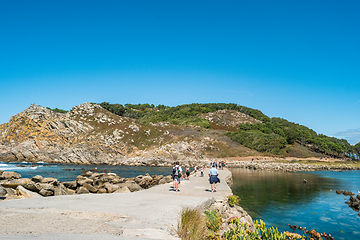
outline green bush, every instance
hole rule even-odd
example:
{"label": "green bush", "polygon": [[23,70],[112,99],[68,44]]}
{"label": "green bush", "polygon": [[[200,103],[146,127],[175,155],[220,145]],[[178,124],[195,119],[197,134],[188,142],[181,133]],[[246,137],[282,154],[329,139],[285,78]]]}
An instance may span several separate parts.
{"label": "green bush", "polygon": [[215,233],[217,233],[219,230],[222,223],[222,219],[221,216],[216,209],[212,209],[212,210],[209,209],[204,212],[205,214],[206,225],[208,229]]}
{"label": "green bush", "polygon": [[239,199],[239,197],[235,195],[232,195],[227,197],[228,199],[228,204],[232,207],[235,205],[239,205],[239,203],[241,199]]}
{"label": "green bush", "polygon": [[242,240],[251,240],[255,239],[272,240],[284,240],[289,239],[287,235],[283,232],[279,232],[277,228],[271,227],[272,228],[267,228],[265,227],[265,223],[261,220],[260,219],[260,224],[258,221],[254,222],[255,229],[253,232],[249,230],[246,229],[246,225],[244,224],[240,224],[240,221],[238,217],[234,217],[229,220],[229,223],[233,225],[232,226],[231,230],[228,231],[223,234],[222,239],[225,240],[233,240],[237,239]]}

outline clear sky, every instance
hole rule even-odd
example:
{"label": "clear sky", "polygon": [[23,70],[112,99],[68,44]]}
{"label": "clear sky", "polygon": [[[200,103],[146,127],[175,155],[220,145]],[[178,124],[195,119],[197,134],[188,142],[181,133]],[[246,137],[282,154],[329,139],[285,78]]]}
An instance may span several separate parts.
{"label": "clear sky", "polygon": [[275,1],[168,1],[137,1],[0,1],[0,123],[7,122],[11,116],[23,111],[32,103],[53,108],[69,109],[84,102],[137,103],[163,104],[173,106],[188,103],[204,103],[213,102],[235,103],[260,110],[270,117],[280,117],[306,126],[319,133],[346,139],[352,144],[360,142],[360,0],[334,1],[328,0],[306,1],[279,0]]}

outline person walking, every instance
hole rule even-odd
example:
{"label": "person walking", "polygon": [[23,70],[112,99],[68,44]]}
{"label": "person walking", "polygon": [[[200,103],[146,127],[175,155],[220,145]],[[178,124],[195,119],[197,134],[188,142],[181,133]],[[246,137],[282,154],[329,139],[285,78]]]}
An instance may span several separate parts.
{"label": "person walking", "polygon": [[185,171],[186,175],[186,179],[189,180],[190,173],[190,169],[188,166],[186,169],[186,173]]}
{"label": "person walking", "polygon": [[201,173],[201,177],[203,177],[204,167],[205,166],[201,166],[200,173]]}
{"label": "person walking", "polygon": [[197,170],[197,166],[194,166],[194,175],[196,178]]}
{"label": "person walking", "polygon": [[182,169],[179,165],[179,162],[176,162],[176,164],[173,168],[174,182],[175,191],[180,191],[180,185],[181,179],[183,179]]}
{"label": "person walking", "polygon": [[212,167],[209,171],[209,181],[211,185],[211,190],[212,192],[216,192],[216,189],[217,183],[220,183],[220,179],[218,177],[219,173],[217,169],[216,170],[216,166],[214,163]]}

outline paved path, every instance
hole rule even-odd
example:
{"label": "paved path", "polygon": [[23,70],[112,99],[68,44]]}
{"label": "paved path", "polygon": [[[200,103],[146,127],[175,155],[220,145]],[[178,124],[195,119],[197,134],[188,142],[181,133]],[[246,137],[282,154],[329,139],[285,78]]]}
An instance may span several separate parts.
{"label": "paved path", "polygon": [[233,193],[226,183],[226,178],[232,175],[228,169],[219,170],[221,182],[217,188],[217,192],[212,193],[208,179],[208,169],[205,169],[204,177],[190,175],[190,180],[182,180],[180,193],[172,190],[172,183],[156,186],[150,189],[131,193],[101,194],[93,194],[24,199],[4,201],[0,202],[0,239],[111,239],[179,239],[174,235],[176,230],[182,208],[186,207],[207,206],[218,199],[222,199]]}

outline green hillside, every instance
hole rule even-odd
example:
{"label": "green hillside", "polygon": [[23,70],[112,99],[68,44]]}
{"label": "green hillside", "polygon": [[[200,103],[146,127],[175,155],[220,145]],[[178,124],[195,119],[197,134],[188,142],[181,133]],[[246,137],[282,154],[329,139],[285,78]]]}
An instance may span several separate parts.
{"label": "green hillside", "polygon": [[313,156],[330,156],[340,158],[350,158],[354,159],[360,155],[360,143],[353,146],[344,139],[340,139],[319,134],[303,125],[293,123],[281,118],[270,118],[258,110],[231,103],[230,104],[220,103],[197,104],[197,103],[181,105],[175,107],[171,107],[163,105],[154,106],[153,104],[111,104],[107,102],[99,104],[109,111],[120,116],[137,119],[138,124],[146,125],[159,122],[167,122],[177,125],[195,125],[207,129],[215,129],[215,126],[207,119],[202,116],[202,114],[216,112],[220,110],[231,110],[240,112],[259,120],[257,123],[252,123],[238,124],[236,128],[220,127],[217,124],[216,129],[226,130],[224,134],[233,140],[248,148],[259,152],[277,156],[295,156],[313,153]]}

